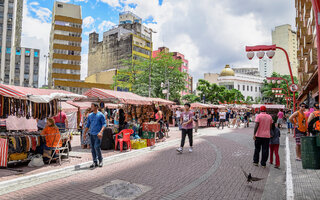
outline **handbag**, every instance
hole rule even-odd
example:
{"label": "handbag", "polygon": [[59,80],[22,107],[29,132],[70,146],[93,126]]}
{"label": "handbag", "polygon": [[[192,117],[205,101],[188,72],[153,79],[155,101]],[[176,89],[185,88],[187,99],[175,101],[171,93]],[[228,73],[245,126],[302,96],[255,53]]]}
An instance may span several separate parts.
{"label": "handbag", "polygon": [[32,157],[30,163],[29,161],[28,167],[40,167],[44,165],[43,159],[42,155],[38,154]]}

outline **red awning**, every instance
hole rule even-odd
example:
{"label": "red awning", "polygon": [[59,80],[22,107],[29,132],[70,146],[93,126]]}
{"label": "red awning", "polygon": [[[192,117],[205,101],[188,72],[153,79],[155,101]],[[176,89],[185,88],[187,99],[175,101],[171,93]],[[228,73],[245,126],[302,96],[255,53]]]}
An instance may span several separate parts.
{"label": "red awning", "polygon": [[149,99],[130,92],[124,92],[109,90],[94,88],[91,89],[84,93],[85,96],[90,97],[95,97],[100,99],[101,100],[113,98],[117,99],[123,104],[143,105],[151,105],[152,103],[153,102]]}
{"label": "red awning", "polygon": [[[61,106],[63,111],[67,113],[72,112],[77,112],[78,110],[78,108],[66,102],[61,102]],[[60,106],[60,103],[59,104]]]}
{"label": "red awning", "polygon": [[0,95],[4,95],[2,96],[17,98],[26,99],[28,95],[49,95],[53,93],[71,94],[75,94],[70,92],[62,90],[46,89],[33,88],[16,86],[10,85],[0,84]]}
{"label": "red awning", "polygon": [[67,103],[73,106],[80,108],[80,110],[84,110],[91,107],[92,102],[79,102],[67,101]]}
{"label": "red awning", "polygon": [[175,102],[159,98],[147,98],[150,100],[154,103],[166,105],[174,105],[175,103]]}

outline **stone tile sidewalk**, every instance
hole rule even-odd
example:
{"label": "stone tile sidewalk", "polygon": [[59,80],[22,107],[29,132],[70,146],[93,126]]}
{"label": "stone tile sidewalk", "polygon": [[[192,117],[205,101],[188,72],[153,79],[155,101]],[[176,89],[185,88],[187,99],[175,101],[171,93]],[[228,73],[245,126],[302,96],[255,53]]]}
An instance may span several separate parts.
{"label": "stone tile sidewalk", "polygon": [[302,166],[302,162],[300,161],[296,161],[295,144],[295,139],[291,134],[289,137],[290,151],[290,153],[292,172],[293,181],[294,197],[295,200],[311,200],[320,199],[320,170],[303,169]]}
{"label": "stone tile sidewalk", "polygon": [[[5,169],[0,169],[0,182],[2,181],[11,180],[20,177],[37,174],[66,167],[71,166],[90,161],[92,161],[91,150],[89,149],[82,149],[80,142],[80,137],[81,136],[77,135],[73,137],[72,144],[72,150],[70,153],[70,159],[63,159],[61,166],[59,164],[53,163],[49,165],[45,165],[39,168],[31,168],[27,166],[27,163],[19,163],[15,166],[11,166],[11,168],[16,169],[22,170],[22,172],[18,172]],[[170,137],[165,140],[167,141],[171,141],[176,139],[180,137],[180,130],[176,127],[171,127],[169,132]],[[114,155],[120,154],[122,152],[111,150],[102,150],[103,157],[108,157]],[[161,144],[162,142],[155,144]]]}

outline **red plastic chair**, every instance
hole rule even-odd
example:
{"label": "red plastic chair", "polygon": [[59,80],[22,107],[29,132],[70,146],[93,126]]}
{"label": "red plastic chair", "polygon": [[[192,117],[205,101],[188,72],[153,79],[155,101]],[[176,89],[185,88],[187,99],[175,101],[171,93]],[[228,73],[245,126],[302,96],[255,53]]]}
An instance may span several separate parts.
{"label": "red plastic chair", "polygon": [[[123,142],[126,142],[127,144],[128,149],[130,146],[130,151],[132,148],[131,149],[131,144],[130,137],[132,133],[133,135],[134,131],[131,129],[125,129],[123,130],[119,133],[115,135],[115,150],[117,150],[118,141],[120,145],[120,150],[122,153],[123,149]],[[118,138],[118,137],[121,133],[123,138],[119,139]]]}

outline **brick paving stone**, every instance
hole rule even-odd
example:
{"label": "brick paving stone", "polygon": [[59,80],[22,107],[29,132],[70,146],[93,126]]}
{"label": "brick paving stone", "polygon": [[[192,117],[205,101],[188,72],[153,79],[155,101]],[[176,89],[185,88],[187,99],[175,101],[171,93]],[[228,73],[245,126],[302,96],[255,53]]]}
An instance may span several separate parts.
{"label": "brick paving stone", "polygon": [[[33,199],[47,197],[46,199],[53,199],[57,198],[66,199],[107,199],[89,191],[95,188],[117,179],[123,180],[151,187],[153,189],[136,199],[160,199],[167,195],[189,186],[193,184],[209,170],[216,163],[218,153],[220,153],[222,159],[219,167],[205,180],[176,199],[257,199],[261,198],[264,188],[266,180],[247,185],[245,178],[240,169],[240,164],[247,171],[258,177],[267,177],[269,172],[268,168],[264,169],[252,166],[253,143],[252,140],[252,129],[239,129],[235,131],[232,129],[219,130],[212,129],[200,129],[200,132],[207,134],[213,134],[199,137],[195,139],[195,151],[192,153],[177,154],[174,146],[168,147],[160,151],[154,151],[150,153],[132,158],[93,170],[85,170],[72,176],[52,181],[29,188],[24,189],[1,196],[0,199],[19,199],[19,195],[24,199]],[[211,144],[217,147],[219,152],[215,152]],[[216,132],[223,133],[216,136]],[[174,139],[173,135],[170,139]]]}

